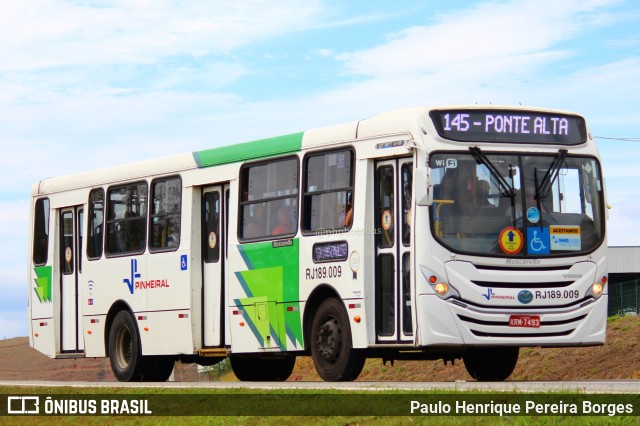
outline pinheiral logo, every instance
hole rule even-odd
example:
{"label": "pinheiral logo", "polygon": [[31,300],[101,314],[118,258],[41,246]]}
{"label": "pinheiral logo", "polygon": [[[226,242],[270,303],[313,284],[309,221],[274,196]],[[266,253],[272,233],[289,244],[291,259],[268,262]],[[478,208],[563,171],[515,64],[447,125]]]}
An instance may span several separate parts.
{"label": "pinheiral logo", "polygon": [[523,290],[518,293],[518,299],[520,303],[525,304],[529,304],[533,299],[533,295],[530,291],[526,290]]}

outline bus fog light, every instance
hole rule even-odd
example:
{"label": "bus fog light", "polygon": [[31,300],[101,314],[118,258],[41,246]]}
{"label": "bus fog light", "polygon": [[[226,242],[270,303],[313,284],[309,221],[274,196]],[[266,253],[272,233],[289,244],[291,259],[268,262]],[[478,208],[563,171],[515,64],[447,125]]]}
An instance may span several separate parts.
{"label": "bus fog light", "polygon": [[449,290],[449,288],[447,284],[445,283],[439,282],[441,283],[437,283],[434,287],[435,292],[440,296],[444,296]]}

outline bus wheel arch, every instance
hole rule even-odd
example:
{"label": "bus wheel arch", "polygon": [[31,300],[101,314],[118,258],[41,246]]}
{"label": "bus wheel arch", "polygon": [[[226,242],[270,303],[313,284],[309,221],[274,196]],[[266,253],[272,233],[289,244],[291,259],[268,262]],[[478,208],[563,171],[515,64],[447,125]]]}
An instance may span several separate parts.
{"label": "bus wheel arch", "polygon": [[303,320],[303,328],[304,344],[305,350],[309,353],[311,345],[311,339],[310,339],[312,323],[318,309],[321,304],[326,300],[332,298],[339,300],[341,299],[337,291],[329,285],[323,284],[314,289],[312,293],[309,296],[305,304]]}
{"label": "bus wheel arch", "polygon": [[109,311],[107,315],[106,322],[104,330],[104,338],[105,354],[107,357],[110,356],[109,349],[109,338],[111,327],[116,316],[120,311],[127,311],[133,316],[132,310],[128,304],[122,300],[117,300],[119,301],[114,302]]}
{"label": "bus wheel arch", "polygon": [[314,314],[311,324],[309,340],[311,354],[316,371],[321,378],[326,381],[351,381],[356,379],[362,370],[366,359],[364,351],[353,349],[353,342],[350,323],[344,304],[339,298],[332,297],[324,300],[318,307]]}

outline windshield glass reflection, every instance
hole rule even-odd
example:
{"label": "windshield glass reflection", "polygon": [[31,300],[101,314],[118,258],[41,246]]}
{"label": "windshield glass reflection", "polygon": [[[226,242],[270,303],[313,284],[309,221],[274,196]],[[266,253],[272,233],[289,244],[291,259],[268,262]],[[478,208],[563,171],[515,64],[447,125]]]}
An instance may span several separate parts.
{"label": "windshield glass reflection", "polygon": [[434,188],[434,203],[431,209],[431,226],[433,234],[440,243],[453,251],[467,254],[529,257],[552,256],[569,256],[592,251],[601,244],[604,234],[604,207],[600,169],[597,160],[593,158],[568,156],[563,152],[553,155],[506,155],[472,151],[468,153],[436,153],[429,158]]}

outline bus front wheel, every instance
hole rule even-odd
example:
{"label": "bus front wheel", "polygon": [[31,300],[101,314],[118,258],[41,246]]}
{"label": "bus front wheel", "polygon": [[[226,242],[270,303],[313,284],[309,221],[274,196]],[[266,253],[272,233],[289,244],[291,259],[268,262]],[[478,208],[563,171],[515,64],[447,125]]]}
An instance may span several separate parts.
{"label": "bus front wheel", "polygon": [[325,381],[351,381],[356,379],[362,370],[366,359],[363,353],[352,348],[352,336],[347,314],[342,304],[339,300],[332,298],[324,301],[319,307],[314,316],[311,328],[310,343],[313,362],[318,375]]}
{"label": "bus front wheel", "polygon": [[471,350],[462,357],[467,371],[476,381],[502,381],[507,379],[514,370],[517,363],[519,352],[519,347],[494,347],[490,348],[479,348]]}

